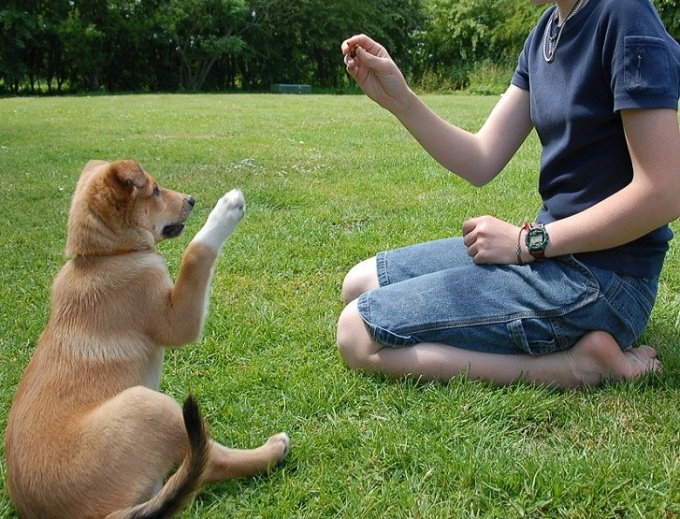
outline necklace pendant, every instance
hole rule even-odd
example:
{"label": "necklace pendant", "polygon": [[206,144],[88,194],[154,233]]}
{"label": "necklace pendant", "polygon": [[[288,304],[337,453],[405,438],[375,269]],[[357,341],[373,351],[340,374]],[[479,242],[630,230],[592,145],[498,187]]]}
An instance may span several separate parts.
{"label": "necklace pendant", "polygon": [[[543,54],[544,60],[548,63],[552,62],[561,38],[562,33],[568,21],[580,10],[584,3],[584,0],[578,0],[578,2],[573,6],[571,11],[561,25],[557,25],[558,15],[556,6],[554,13],[550,18],[546,26],[543,39]],[[553,33],[553,26],[558,27],[554,35]]]}
{"label": "necklace pendant", "polygon": [[544,53],[544,58],[547,63],[549,63],[553,61],[554,57],[554,50],[551,45],[551,47],[549,47],[548,51]]}

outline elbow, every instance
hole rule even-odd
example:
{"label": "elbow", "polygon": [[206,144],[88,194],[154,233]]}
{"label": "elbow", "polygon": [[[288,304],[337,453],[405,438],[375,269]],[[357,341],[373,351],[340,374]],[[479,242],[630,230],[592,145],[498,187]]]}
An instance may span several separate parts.
{"label": "elbow", "polygon": [[[680,191],[680,182],[679,185],[671,187],[666,193],[669,199],[668,201],[671,207],[671,217],[669,221],[674,221],[680,219],[680,196],[677,195]],[[680,170],[676,173],[680,176]]]}
{"label": "elbow", "polygon": [[674,204],[671,213],[671,217],[669,218],[669,222],[672,222],[676,220],[680,219],[680,197],[678,197],[678,200],[674,201]]}
{"label": "elbow", "polygon": [[497,163],[496,161],[482,160],[471,168],[464,177],[469,182],[476,187],[482,187],[490,183],[502,171],[505,166],[505,163]]}
{"label": "elbow", "polygon": [[478,170],[472,174],[465,177],[467,181],[471,183],[474,187],[482,187],[488,184],[498,175],[499,171]]}
{"label": "elbow", "polygon": [[170,324],[166,325],[163,329],[157,330],[152,335],[154,342],[159,345],[168,348],[179,348],[197,342],[201,339],[203,332],[203,322],[198,325],[194,324],[188,325],[178,326]]}
{"label": "elbow", "polygon": [[[663,200],[663,205],[659,206],[665,208],[665,216],[664,220],[668,223],[680,219],[680,198],[677,194],[680,187],[679,185],[677,188],[673,187],[665,191],[665,200]],[[658,200],[654,202],[655,205],[660,201]]]}
{"label": "elbow", "polygon": [[468,179],[471,184],[475,187],[479,187],[477,188],[483,187],[489,183],[492,179],[493,177],[489,178],[485,178],[477,179],[479,178],[472,179]]}

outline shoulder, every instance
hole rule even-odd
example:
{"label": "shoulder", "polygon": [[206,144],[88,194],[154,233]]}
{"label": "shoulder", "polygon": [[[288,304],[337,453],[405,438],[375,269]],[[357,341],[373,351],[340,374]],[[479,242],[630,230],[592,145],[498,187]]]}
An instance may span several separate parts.
{"label": "shoulder", "polygon": [[626,32],[651,33],[666,33],[663,23],[656,9],[651,0],[590,0],[598,3],[595,9],[599,11],[599,22],[611,28]]}
{"label": "shoulder", "polygon": [[656,13],[656,10],[651,0],[593,0],[598,2],[602,10],[613,15],[627,16],[632,13],[637,12],[647,12]]}
{"label": "shoulder", "polygon": [[599,12],[598,23],[598,30],[601,37],[603,68],[610,72],[616,110],[631,108],[670,108],[677,109],[677,103],[680,92],[680,45],[668,33],[656,9],[650,0],[590,0],[598,3],[596,8]]}
{"label": "shoulder", "polygon": [[680,65],[680,45],[669,34],[651,0],[589,0],[597,3],[595,8],[599,13],[597,17],[598,29],[602,37],[606,59],[615,58],[617,54],[628,48],[642,46],[651,46],[665,55],[664,59],[673,68],[677,69]]}

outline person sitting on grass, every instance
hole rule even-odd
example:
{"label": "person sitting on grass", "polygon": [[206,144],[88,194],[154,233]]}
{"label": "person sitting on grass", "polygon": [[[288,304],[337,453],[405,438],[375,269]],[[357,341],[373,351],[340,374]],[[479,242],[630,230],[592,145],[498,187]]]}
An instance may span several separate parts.
{"label": "person sitting on grass", "polygon": [[[680,83],[680,45],[669,36],[650,0],[558,0],[543,15],[528,36],[509,87],[477,133],[467,132],[441,119],[416,96],[384,47],[366,35],[354,35],[340,45],[347,71],[370,98],[393,114],[436,161],[477,187],[492,181],[503,169],[535,127],[542,146],[538,187],[543,203],[533,224],[519,226],[488,215],[465,220],[460,236],[383,252],[354,266],[343,280],[342,295],[347,304],[338,321],[337,347],[350,368],[398,377],[446,381],[460,374],[502,385],[522,380],[555,387],[595,386],[606,380],[633,380],[662,368],[653,347],[633,347],[646,326],[656,298],[659,277],[672,234],[668,224],[680,216],[680,133],[677,114]],[[521,210],[532,211],[521,199],[516,201]]]}

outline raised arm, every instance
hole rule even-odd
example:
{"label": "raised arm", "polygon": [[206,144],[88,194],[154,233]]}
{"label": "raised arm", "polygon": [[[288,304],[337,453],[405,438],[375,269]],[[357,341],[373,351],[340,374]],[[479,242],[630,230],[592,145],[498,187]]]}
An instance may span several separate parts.
{"label": "raised arm", "polygon": [[529,96],[527,92],[513,86],[503,95],[483,126],[477,133],[471,133],[445,121],[431,110],[408,86],[401,72],[384,47],[365,35],[356,35],[343,42],[342,51],[348,72],[371,99],[395,115],[398,119],[431,156],[446,168],[475,185],[483,185],[490,181],[505,167],[532,129],[529,112]]}

